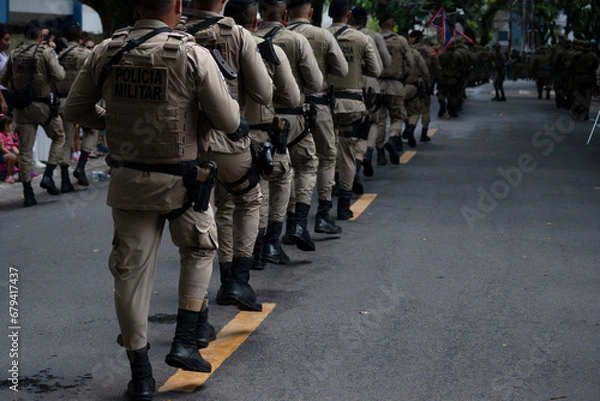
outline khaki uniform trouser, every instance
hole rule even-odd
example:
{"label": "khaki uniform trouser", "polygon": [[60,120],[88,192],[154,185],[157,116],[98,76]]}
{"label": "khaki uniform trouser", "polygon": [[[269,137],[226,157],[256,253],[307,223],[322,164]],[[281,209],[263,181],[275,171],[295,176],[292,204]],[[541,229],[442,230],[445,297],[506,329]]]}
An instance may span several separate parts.
{"label": "khaki uniform trouser", "polygon": [[[404,107],[404,96],[388,95],[382,95],[382,109],[386,110],[389,114],[390,122],[389,136],[401,136],[402,126],[407,117],[405,108]],[[379,121],[377,125],[379,133],[383,132],[385,137],[385,132],[387,117]]]}
{"label": "khaki uniform trouser", "polygon": [[331,110],[328,105],[316,105],[318,111],[316,132],[313,134],[318,160],[317,183],[318,199],[332,201],[332,191],[335,184],[335,168],[337,153],[336,135]]}
{"label": "khaki uniform trouser", "polygon": [[[114,226],[113,246],[109,259],[109,267],[114,279],[114,295],[116,312],[125,348],[130,350],[144,348],[147,343],[148,315],[153,282],[156,270],[157,255],[166,219],[165,215],[168,211],[125,210],[112,208]],[[168,224],[173,244],[179,248],[180,254],[179,297],[178,308],[199,312],[203,307],[212,271],[212,264],[217,243],[217,235],[212,208],[200,214],[191,208]]]}
{"label": "khaki uniform trouser", "polygon": [[430,94],[426,94],[422,99],[421,97],[421,123],[424,128],[428,128],[431,120],[430,112],[431,104],[431,96]]}
{"label": "khaki uniform trouser", "polygon": [[[381,149],[384,146],[386,137],[385,126],[387,122],[387,111],[384,107],[379,107],[373,114],[373,123],[370,128],[368,136],[367,143],[369,147]],[[383,124],[383,129],[380,129],[380,124]]]}
{"label": "khaki uniform trouser", "polygon": [[410,84],[405,85],[406,90],[405,101],[405,107],[407,112],[407,116],[408,124],[417,125],[422,109],[421,104],[421,98],[417,94],[417,87]]}
{"label": "khaki uniform trouser", "polygon": [[[76,124],[68,121],[64,117],[63,111],[66,98],[60,98],[61,106],[59,111],[59,115],[62,121],[65,134],[65,140],[61,153],[63,161],[61,164],[68,164],[71,159],[72,150],[75,135],[79,135],[79,131]],[[94,150],[97,139],[97,133],[98,131],[87,128],[83,130],[83,135],[80,144],[81,150],[85,152],[90,153]]]}
{"label": "khaki uniform trouser", "polygon": [[[318,158],[316,154],[316,147],[313,137],[310,133],[298,143],[292,146],[288,147],[290,159],[294,174],[287,210],[294,213],[296,203],[311,204],[312,194],[317,180]],[[305,121],[303,115],[282,115],[280,116],[289,120],[290,124],[290,131],[288,143],[293,141],[304,131]]]}
{"label": "khaki uniform trouser", "polygon": [[[286,154],[273,153],[273,172],[267,176],[263,176],[259,183],[263,197],[260,209],[260,220],[259,227],[262,228],[266,227],[270,221],[283,222],[287,209],[292,185],[293,171],[289,157],[289,153],[286,148]],[[265,131],[250,129],[250,134],[253,144],[257,148],[260,143],[271,140]]]}
{"label": "khaki uniform trouser", "polygon": [[[20,142],[18,160],[20,170],[19,173],[20,181],[25,182],[30,182],[33,162],[33,151],[38,125],[42,125],[46,122],[48,115],[48,111],[44,113],[42,111],[50,109],[44,104],[38,104],[34,103],[26,109],[19,109],[14,110],[15,118],[15,122],[18,128]],[[65,136],[62,121],[58,116],[51,119],[43,128],[47,136],[52,142],[49,150],[48,161],[49,164],[57,165],[63,163],[62,148],[65,142]]]}
{"label": "khaki uniform trouser", "polygon": [[366,150],[367,144],[367,140],[351,137],[345,137],[340,130],[340,126],[345,126],[362,118],[365,113],[336,113],[334,118],[338,133],[338,151],[336,163],[336,169],[338,176],[339,186],[341,190],[351,191],[356,171],[356,160],[362,161]]}
{"label": "khaki uniform trouser", "polygon": [[[219,247],[218,254],[220,263],[231,262],[234,257],[251,257],[258,231],[259,217],[259,211],[262,200],[262,195],[259,184],[255,186],[243,195],[234,195],[228,192],[222,183],[233,183],[241,179],[252,167],[252,156],[250,148],[242,153],[236,154],[229,154],[214,152],[200,155],[201,160],[213,160],[217,165],[217,171],[218,183],[215,188],[215,194],[214,201],[216,209],[215,218],[218,230],[219,240]],[[249,183],[247,179],[245,182],[235,187],[236,191],[247,187]]]}

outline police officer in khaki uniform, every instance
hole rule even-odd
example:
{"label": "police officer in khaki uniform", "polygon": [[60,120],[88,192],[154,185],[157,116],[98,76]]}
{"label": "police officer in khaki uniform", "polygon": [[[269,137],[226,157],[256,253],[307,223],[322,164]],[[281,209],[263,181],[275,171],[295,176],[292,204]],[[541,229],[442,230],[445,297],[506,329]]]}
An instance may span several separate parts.
{"label": "police officer in khaki uniform", "polygon": [[[291,261],[281,246],[280,237],[290,195],[293,175],[285,133],[287,121],[276,117],[273,103],[267,106],[255,102],[248,96],[246,102],[246,114],[250,127],[250,134],[257,153],[262,160],[268,150],[273,160],[272,171],[264,171],[260,182],[263,200],[260,212],[260,222],[258,235],[255,244],[253,258],[253,269],[264,269],[265,263],[285,264]],[[274,99],[281,107],[294,108],[301,106],[301,97],[300,90],[293,75],[289,61],[284,51],[277,45],[270,46],[267,42],[257,36],[253,36],[260,46],[262,56],[275,88]],[[252,0],[229,0],[226,5],[224,15],[232,17],[239,24],[251,32],[255,32],[258,24],[256,3]]]}
{"label": "police officer in khaki uniform", "polygon": [[373,41],[367,36],[351,27],[348,23],[351,16],[350,6],[348,0],[335,0],[330,3],[329,15],[332,19],[332,24],[328,29],[334,36],[340,44],[349,66],[349,73],[344,79],[328,74],[327,79],[336,86],[336,106],[334,114],[334,120],[339,139],[338,148],[337,168],[339,180],[339,192],[337,208],[337,218],[341,220],[349,219],[354,215],[350,209],[350,202],[356,169],[356,159],[362,161],[367,145],[366,141],[370,127],[370,117],[363,100],[362,92],[364,87],[363,76],[377,77],[381,74],[382,66]]}
{"label": "police officer in khaki uniform", "polygon": [[[335,165],[337,152],[336,137],[333,123],[332,108],[333,93],[328,93],[329,85],[325,78],[322,87],[318,92],[311,93],[307,91],[305,101],[309,108],[313,103],[316,107],[317,117],[316,129],[313,135],[319,160],[319,164],[317,176],[318,210],[315,219],[315,233],[336,234],[341,233],[342,228],[336,225],[334,219],[329,215],[332,207],[332,192],[335,181]],[[287,4],[289,19],[288,29],[301,34],[307,38],[312,48],[320,69],[324,77],[328,74],[344,77],[348,74],[348,65],[339,45],[331,33],[324,29],[311,24],[313,9],[310,0],[289,0]]]}
{"label": "police officer in khaki uniform", "polygon": [[[307,228],[307,219],[310,208],[312,193],[317,180],[317,173],[318,161],[315,144],[312,133],[305,120],[305,111],[303,107],[287,108],[275,102],[275,111],[279,117],[285,118],[290,124],[290,133],[288,139],[288,147],[294,173],[291,201],[288,205],[286,235],[283,243],[295,244],[298,249],[305,251],[314,251],[315,247]],[[269,38],[283,49],[288,58],[298,85],[302,94],[312,93],[321,91],[323,87],[323,77],[309,42],[303,35],[287,29],[282,24],[287,21],[286,2],[279,0],[260,0],[259,9],[263,22],[254,34],[265,39]]]}
{"label": "police officer in khaki uniform", "polygon": [[[18,159],[20,169],[19,174],[24,190],[24,201],[23,206],[27,207],[37,204],[31,184],[31,175],[33,160],[33,149],[38,125],[42,125],[47,135],[52,141],[49,152],[48,161],[40,186],[48,191],[52,195],[57,195],[61,193],[56,186],[52,177],[56,165],[64,162],[62,148],[65,142],[65,135],[61,119],[59,118],[54,95],[52,91],[52,83],[64,79],[65,71],[58,61],[57,55],[52,48],[42,44],[42,30],[36,23],[30,22],[26,25],[24,42],[12,51],[0,79],[0,84],[13,90],[14,119],[19,128],[20,148]],[[19,101],[14,97],[17,92],[22,92]],[[25,88],[31,87],[31,93]]]}
{"label": "police officer in khaki uniform", "polygon": [[[250,138],[247,131],[239,135],[233,134],[227,135],[212,129],[210,135],[202,141],[201,152],[201,159],[215,161],[219,167],[219,184],[215,191],[216,220],[219,231],[219,259],[221,286],[217,294],[217,303],[221,305],[236,305],[240,310],[261,311],[262,307],[249,283],[249,272],[253,264],[252,260],[253,250],[259,226],[259,216],[262,199],[258,177],[252,167],[253,161]],[[270,78],[257,50],[256,42],[248,31],[237,25],[233,18],[219,16],[226,0],[195,0],[195,7],[188,19],[177,28],[194,34],[196,42],[213,51],[217,49],[237,77],[230,76],[227,82],[232,95],[239,102],[242,116],[245,114],[246,94],[255,101],[265,105],[270,103],[272,95],[272,86]]]}
{"label": "police officer in khaki uniform", "polygon": [[[378,135],[378,125],[382,119],[387,121],[387,114],[385,109],[381,107],[381,99],[380,88],[378,79],[370,77],[366,77],[366,100],[367,106],[373,117],[373,124],[370,129],[367,141],[367,149],[363,160],[364,176],[373,176],[372,159],[373,149],[377,149],[377,159],[378,165],[385,165],[387,162],[384,149],[385,135],[381,136]],[[356,29],[372,38],[377,49],[377,53],[381,60],[383,68],[390,68],[392,61],[391,56],[387,48],[384,38],[379,32],[375,32],[366,28],[368,17],[367,11],[361,7],[355,7],[352,11],[352,25]]]}
{"label": "police officer in khaki uniform", "polygon": [[430,111],[434,83],[438,80],[441,74],[441,68],[438,57],[434,49],[423,41],[423,32],[419,30],[413,30],[409,35],[409,43],[416,49],[417,49],[425,62],[427,66],[431,81],[431,84],[428,88],[428,93],[421,97],[421,118],[422,130],[420,138],[420,142],[427,142],[431,140],[428,136],[428,128],[431,120]]}
{"label": "police officer in khaki uniform", "polygon": [[[63,28],[63,36],[67,41],[67,47],[62,50],[58,56],[59,63],[65,69],[66,77],[55,85],[56,91],[56,95],[60,101],[61,105],[59,113],[62,119],[65,132],[65,141],[62,151],[63,162],[61,164],[61,186],[60,190],[62,193],[74,191],[74,188],[70,181],[68,170],[71,153],[76,127],[76,125],[64,118],[64,102],[77,75],[91,51],[78,43],[80,28],[76,22],[71,22]],[[93,150],[97,140],[93,131],[86,129],[81,142],[81,155],[74,173],[80,185],[85,186],[89,185],[85,172],[85,164],[89,155]]]}
{"label": "police officer in khaki uniform", "polygon": [[[231,97],[216,64],[207,50],[197,45],[192,36],[172,30],[181,19],[182,0],[139,0],[137,9],[141,17],[132,28],[123,28],[95,48],[73,84],[64,108],[66,118],[79,124],[98,129],[106,129],[113,167],[108,192],[107,204],[112,207],[114,226],[113,248],[109,260],[109,266],[114,278],[114,293],[117,315],[121,331],[120,342],[126,348],[132,374],[128,388],[129,400],[151,400],[155,386],[148,354],[147,332],[149,304],[156,267],[157,252],[165,223],[168,219],[172,240],[180,251],[179,306],[174,340],[165,363],[186,370],[211,372],[211,365],[199,355],[196,337],[201,311],[206,308],[206,297],[216,247],[216,228],[212,210],[205,195],[189,199],[188,187],[206,194],[204,168],[198,169],[197,155],[200,138],[207,136],[211,125],[224,132],[233,132],[239,126],[239,105]],[[106,99],[106,110],[96,105],[100,98]]]}
{"label": "police officer in khaki uniform", "polygon": [[405,106],[407,113],[407,118],[405,130],[401,136],[409,140],[409,147],[411,138],[414,140],[414,132],[423,108],[422,104],[424,98],[429,96],[431,83],[429,72],[425,61],[418,50],[411,47],[414,62],[412,66],[407,69],[409,74],[405,82]]}
{"label": "police officer in khaki uniform", "polygon": [[[389,114],[390,120],[390,125],[388,142],[384,145],[389,154],[391,164],[399,164],[399,160],[400,154],[403,150],[401,134],[403,121],[407,118],[404,106],[404,99],[405,93],[404,84],[408,71],[406,70],[414,64],[413,59],[408,42],[403,36],[397,34],[392,31],[395,26],[395,21],[392,15],[387,14],[382,16],[379,21],[382,35],[393,60],[391,66],[383,71],[379,79],[380,88],[383,95],[383,105]],[[386,119],[379,120],[378,129],[379,135],[385,137]],[[408,138],[408,145],[413,148],[416,144],[414,136]]]}
{"label": "police officer in khaki uniform", "polygon": [[495,101],[506,101],[503,84],[505,78],[506,72],[506,59],[504,55],[501,50],[501,46],[499,43],[495,43],[492,47],[492,56],[493,72],[494,76],[493,83],[495,92],[495,96],[490,100]]}

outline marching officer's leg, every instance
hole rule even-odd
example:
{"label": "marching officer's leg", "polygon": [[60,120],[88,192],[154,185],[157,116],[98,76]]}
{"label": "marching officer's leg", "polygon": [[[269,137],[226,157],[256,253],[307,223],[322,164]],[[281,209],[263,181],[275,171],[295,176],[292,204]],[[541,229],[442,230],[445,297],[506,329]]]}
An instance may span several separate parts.
{"label": "marching officer's leg", "polygon": [[[42,188],[46,189],[49,194],[54,195],[60,194],[60,190],[56,186],[52,177],[55,168],[58,164],[62,165],[64,162],[62,151],[62,149],[65,144],[65,133],[63,127],[62,120],[58,117],[52,117],[43,127],[46,134],[52,141],[49,152],[48,161],[44,174],[40,184]],[[70,154],[68,159],[70,161]]]}
{"label": "marching officer's leg", "polygon": [[[33,149],[36,136],[37,124],[19,124],[18,129],[20,144],[18,157],[17,157],[19,165],[19,178],[23,186],[24,198],[23,207],[29,207],[37,204],[31,184],[31,174],[33,162]],[[19,113],[19,111],[15,109],[15,113]]]}

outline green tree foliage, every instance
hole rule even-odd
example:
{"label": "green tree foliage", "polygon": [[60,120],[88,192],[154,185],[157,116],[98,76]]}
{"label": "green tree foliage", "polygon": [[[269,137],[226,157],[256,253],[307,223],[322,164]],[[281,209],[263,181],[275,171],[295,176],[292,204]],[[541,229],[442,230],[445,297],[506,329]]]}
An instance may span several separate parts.
{"label": "green tree foliage", "polygon": [[104,37],[110,36],[117,29],[123,26],[131,25],[135,22],[137,15],[134,4],[136,0],[81,0],[82,3],[87,5],[94,9],[99,15],[103,28]]}

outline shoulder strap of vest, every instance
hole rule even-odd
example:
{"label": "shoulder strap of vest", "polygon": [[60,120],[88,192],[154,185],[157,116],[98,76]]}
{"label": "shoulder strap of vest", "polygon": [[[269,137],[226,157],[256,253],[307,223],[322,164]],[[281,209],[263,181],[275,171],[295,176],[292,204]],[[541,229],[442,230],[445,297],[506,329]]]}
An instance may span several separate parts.
{"label": "shoulder strap of vest", "polygon": [[97,84],[97,89],[101,90],[104,82],[110,73],[113,66],[119,62],[123,55],[125,53],[129,51],[143,43],[153,37],[161,33],[166,32],[173,32],[168,26],[164,26],[154,30],[143,36],[137,39],[132,39],[128,41],[126,45],[122,48],[106,63],[102,66],[102,70]]}
{"label": "shoulder strap of vest", "polygon": [[273,28],[263,36],[262,37],[263,39],[267,39],[273,37],[278,31],[282,29],[282,26],[280,25]]}
{"label": "shoulder strap of vest", "polygon": [[335,32],[333,36],[336,38],[336,41],[340,35],[348,29],[351,27],[349,25],[345,25]]}
{"label": "shoulder strap of vest", "polygon": [[301,21],[288,26],[287,29],[294,31],[295,30],[299,27],[303,25],[309,24],[309,22]]}
{"label": "shoulder strap of vest", "polygon": [[220,16],[216,16],[214,17],[208,18],[186,30],[186,32],[192,35],[194,35],[198,32],[208,28],[215,24],[224,17]]}
{"label": "shoulder strap of vest", "polygon": [[390,34],[384,37],[384,41],[385,40],[389,39],[395,36],[395,34],[393,33],[391,34]]}
{"label": "shoulder strap of vest", "polygon": [[72,47],[64,51],[58,58],[59,62],[63,60],[68,54],[69,53],[73,50],[79,46],[80,45],[73,45]]}

